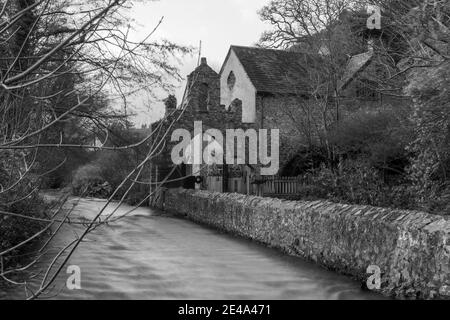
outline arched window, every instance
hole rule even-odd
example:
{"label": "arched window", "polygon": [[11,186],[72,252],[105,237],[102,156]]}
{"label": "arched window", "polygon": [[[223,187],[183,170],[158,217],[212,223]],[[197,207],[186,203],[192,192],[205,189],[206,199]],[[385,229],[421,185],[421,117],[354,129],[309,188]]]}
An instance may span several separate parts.
{"label": "arched window", "polygon": [[232,70],[229,75],[227,80],[227,84],[230,90],[232,90],[234,87],[236,82],[236,78],[234,73]]}
{"label": "arched window", "polygon": [[200,112],[207,112],[208,110],[209,91],[209,87],[207,83],[202,83],[200,86],[199,90],[198,107]]}
{"label": "arched window", "polygon": [[238,112],[240,109],[242,112],[242,101],[240,99],[237,99],[233,100],[233,101],[229,107],[229,111],[234,112]]}

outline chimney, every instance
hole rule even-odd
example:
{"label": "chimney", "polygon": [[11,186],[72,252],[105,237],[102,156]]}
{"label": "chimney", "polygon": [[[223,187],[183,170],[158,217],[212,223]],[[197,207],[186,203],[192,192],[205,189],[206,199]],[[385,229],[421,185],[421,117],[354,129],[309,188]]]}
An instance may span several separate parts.
{"label": "chimney", "polygon": [[207,65],[207,58],[206,57],[202,57],[201,60],[201,65]]}
{"label": "chimney", "polygon": [[165,99],[164,102],[166,110],[166,115],[167,115],[171,114],[175,109],[176,111],[177,105],[177,100],[175,96],[173,95],[169,95],[168,98]]}

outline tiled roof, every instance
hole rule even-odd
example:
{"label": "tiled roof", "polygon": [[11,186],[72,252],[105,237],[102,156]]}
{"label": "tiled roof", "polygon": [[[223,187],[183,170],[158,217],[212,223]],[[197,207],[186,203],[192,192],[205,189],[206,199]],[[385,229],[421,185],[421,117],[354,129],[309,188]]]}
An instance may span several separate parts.
{"label": "tiled roof", "polygon": [[[259,93],[281,94],[307,94],[308,82],[307,72],[304,66],[310,67],[313,65],[307,55],[298,51],[289,51],[269,49],[254,47],[231,46],[230,50],[234,51],[244,68],[247,74]],[[369,65],[373,57],[373,51],[369,51],[364,53],[353,56],[349,61],[343,76],[339,84],[339,89],[344,90],[355,78],[361,72]]]}
{"label": "tiled roof", "polygon": [[307,62],[306,55],[302,53],[279,50],[251,47],[232,46],[230,50],[234,51],[258,92],[262,93],[277,94],[297,94],[305,92],[305,79],[306,71],[304,66]]}
{"label": "tiled roof", "polygon": [[348,63],[347,67],[341,81],[340,80],[339,89],[344,90],[354,79],[354,78],[368,66],[372,60],[373,56],[373,51],[369,51],[364,53],[353,56]]}

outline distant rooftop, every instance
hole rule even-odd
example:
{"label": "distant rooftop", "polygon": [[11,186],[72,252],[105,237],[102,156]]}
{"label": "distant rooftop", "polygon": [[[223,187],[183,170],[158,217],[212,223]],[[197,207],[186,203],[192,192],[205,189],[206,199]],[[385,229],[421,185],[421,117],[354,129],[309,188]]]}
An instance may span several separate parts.
{"label": "distant rooftop", "polygon": [[305,82],[305,78],[306,70],[304,66],[307,62],[307,57],[304,53],[254,47],[231,46],[230,52],[234,51],[258,92],[262,93],[277,94],[295,94],[300,93],[302,86]]}
{"label": "distant rooftop", "polygon": [[[234,51],[258,92],[262,93],[277,94],[298,94],[307,93],[308,80],[305,66],[310,66],[311,62],[307,54],[297,51],[290,51],[271,49],[256,47],[231,46],[230,51]],[[351,57],[339,85],[340,89],[343,90],[370,64],[374,55],[373,50]]]}
{"label": "distant rooftop", "polygon": [[344,90],[354,79],[354,78],[368,66],[372,60],[374,54],[372,50],[368,50],[370,51],[353,56],[348,63],[347,67],[341,81],[339,86],[340,90]]}

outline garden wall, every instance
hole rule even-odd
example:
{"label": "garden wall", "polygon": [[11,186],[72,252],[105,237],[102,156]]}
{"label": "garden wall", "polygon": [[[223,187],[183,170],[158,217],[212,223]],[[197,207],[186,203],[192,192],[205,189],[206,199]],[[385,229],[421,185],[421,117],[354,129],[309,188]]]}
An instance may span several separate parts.
{"label": "garden wall", "polygon": [[365,284],[371,274],[367,274],[369,266],[378,266],[382,273],[382,284],[379,292],[388,296],[418,298],[450,298],[450,218],[417,212],[338,204],[323,201],[309,202],[295,202],[234,194],[227,194],[178,189],[162,190],[158,204],[161,209],[184,216],[191,220],[229,233],[247,238],[281,250],[289,254],[313,261],[332,270],[351,276]]}

